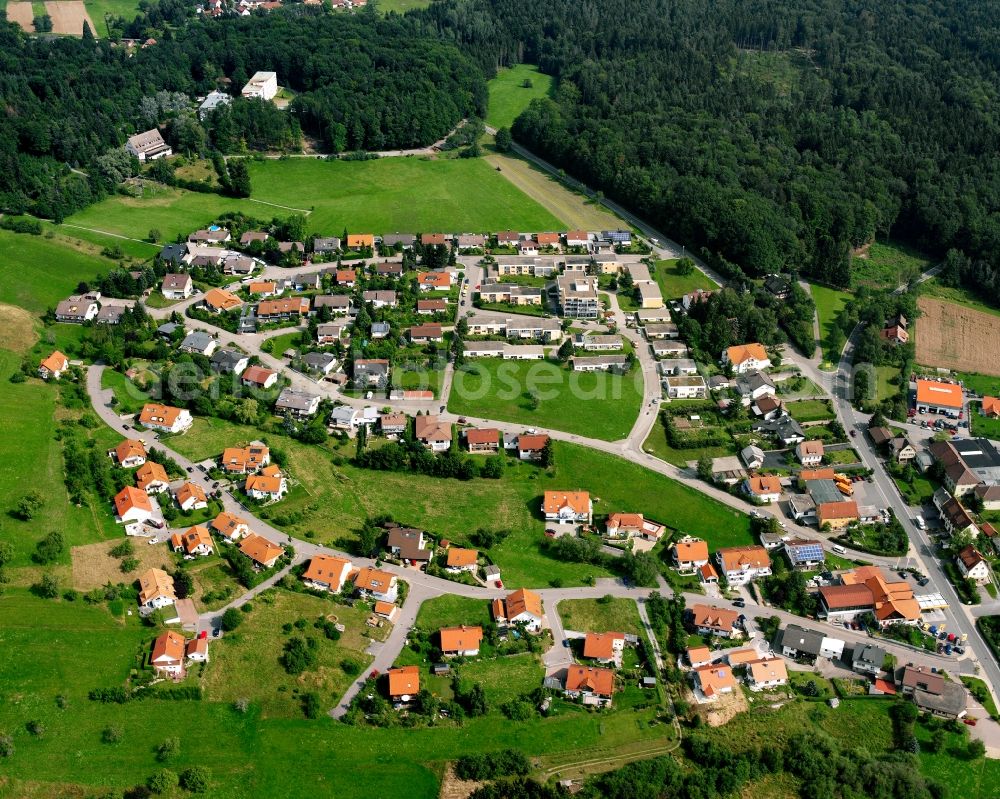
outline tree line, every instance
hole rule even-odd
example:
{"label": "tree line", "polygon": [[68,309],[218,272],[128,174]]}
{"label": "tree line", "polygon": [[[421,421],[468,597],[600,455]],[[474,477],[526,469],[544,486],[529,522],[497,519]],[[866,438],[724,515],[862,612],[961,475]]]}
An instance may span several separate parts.
{"label": "tree line", "polygon": [[982,100],[995,95],[1000,81],[1000,42],[991,23],[1000,12],[997,1],[937,4],[926,1],[862,8],[846,3],[724,0],[712,4],[675,0],[636,4],[616,0],[567,4],[558,0],[444,0],[421,12],[445,37],[458,43],[487,73],[526,60],[558,78],[554,97],[534,101],[513,125],[514,139],[680,238],[754,275],[797,267],[804,275],[837,285],[848,285],[852,248],[891,233],[941,256],[950,247],[988,265],[992,277],[1000,263],[1000,222],[993,193],[1000,170],[1000,121],[994,104]]}

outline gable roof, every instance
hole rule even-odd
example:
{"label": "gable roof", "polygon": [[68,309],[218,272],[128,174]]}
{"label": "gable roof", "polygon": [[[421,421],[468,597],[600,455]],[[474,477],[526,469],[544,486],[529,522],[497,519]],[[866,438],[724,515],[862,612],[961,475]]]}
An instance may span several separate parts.
{"label": "gable roof", "polygon": [[837,520],[847,518],[854,519],[859,518],[857,502],[853,500],[840,501],[821,503],[817,505],[816,514],[820,527],[828,520]]}
{"label": "gable roof", "polygon": [[448,551],[447,558],[447,567],[458,568],[477,564],[479,555],[478,550],[455,547],[451,547]]}
{"label": "gable roof", "polygon": [[283,548],[275,544],[269,540],[255,533],[251,533],[239,543],[239,547],[243,554],[260,564],[265,565],[283,554]]}
{"label": "gable roof", "polygon": [[476,429],[470,429],[466,431],[466,440],[469,445],[499,444],[499,430],[495,428],[478,428]]}
{"label": "gable roof", "polygon": [[177,490],[175,495],[178,503],[182,505],[190,499],[194,499],[195,502],[207,502],[207,497],[201,486],[200,486],[189,481],[182,484]]}
{"label": "gable roof", "polygon": [[702,692],[707,697],[711,697],[723,692],[735,690],[736,682],[729,666],[714,663],[696,668],[694,672]]}
{"label": "gable roof", "polygon": [[614,645],[616,641],[620,641],[624,642],[625,637],[623,633],[614,632],[596,633],[588,632],[585,637],[583,653],[584,657],[603,660],[607,660],[612,658],[614,654]]}
{"label": "gable roof", "polygon": [[356,588],[382,594],[389,589],[394,578],[392,574],[369,567],[364,567],[353,577]]}
{"label": "gable roof", "polygon": [[980,563],[986,562],[984,557],[975,547],[970,545],[961,550],[958,556],[967,570],[970,570]]}
{"label": "gable roof", "polygon": [[452,439],[452,424],[441,421],[437,415],[419,415],[415,417],[415,437],[419,440],[427,442],[450,442]]}
{"label": "gable roof", "polygon": [[204,296],[203,300],[205,304],[220,310],[230,310],[242,306],[243,302],[239,297],[232,293],[223,289],[213,288],[208,291]]}
{"label": "gable roof", "polygon": [[152,507],[149,496],[146,492],[131,486],[125,486],[114,498],[114,503],[116,510],[116,514],[120,517],[134,508],[152,513]]}
{"label": "gable roof", "polygon": [[440,645],[443,652],[450,652],[474,650],[479,649],[483,636],[483,630],[481,626],[463,626],[443,628],[439,631]]}
{"label": "gable roof", "polygon": [[248,527],[248,523],[243,519],[223,510],[211,523],[211,527],[226,537],[231,537],[239,526],[244,526]]}
{"label": "gable roof", "polygon": [[184,409],[173,407],[155,403],[148,403],[143,406],[139,416],[140,424],[147,425],[154,424],[162,426],[173,427]]}
{"label": "gable roof", "polygon": [[148,460],[136,470],[135,474],[137,485],[140,489],[145,489],[150,485],[154,483],[169,483],[169,478],[163,466],[151,460]]}
{"label": "gable roof", "polygon": [[201,546],[207,547],[210,551],[213,547],[213,543],[210,534],[207,528],[201,525],[195,525],[182,534],[174,534],[172,541],[172,546],[183,546],[186,553],[190,554],[195,551]]}
{"label": "gable roof", "polygon": [[120,463],[130,458],[138,457],[145,458],[147,454],[142,441],[135,439],[125,439],[116,446],[114,450],[116,460]]}
{"label": "gable roof", "polygon": [[874,606],[874,596],[872,591],[867,585],[863,584],[849,584],[825,586],[820,587],[819,592],[826,607],[832,610],[845,609]]}
{"label": "gable roof", "polygon": [[390,697],[411,696],[419,693],[420,687],[419,670],[416,665],[390,669],[388,673],[389,693]]}
{"label": "gable roof", "polygon": [[541,619],[543,615],[542,602],[540,595],[527,589],[522,588],[515,591],[508,595],[505,600],[507,614],[507,618],[511,619],[525,613]]}
{"label": "gable roof", "polygon": [[150,661],[154,665],[161,661],[171,661],[178,662],[182,661],[185,653],[185,641],[182,635],[172,630],[168,630],[154,639]]}
{"label": "gable roof", "polygon": [[767,360],[768,358],[766,351],[762,344],[754,342],[730,347],[727,350],[727,359],[733,364],[738,365],[748,360],[754,359],[760,361]]}
{"label": "gable roof", "polygon": [[258,366],[249,366],[242,374],[242,380],[260,385],[264,385],[271,377],[277,373],[272,370]]}
{"label": "gable roof", "polygon": [[139,594],[139,602],[144,605],[152,599],[162,596],[172,600],[176,599],[173,578],[164,571],[157,568],[151,568],[142,574],[138,579],[140,589]]}
{"label": "gable roof", "polygon": [[782,494],[782,489],[780,479],[777,475],[762,475],[754,474],[748,480],[749,488],[751,493],[758,496],[774,494]]}
{"label": "gable roof", "polygon": [[549,436],[545,434],[520,434],[517,439],[517,444],[519,452],[530,452],[542,450],[549,441]]}
{"label": "gable roof", "polygon": [[729,632],[734,627],[740,616],[739,612],[726,608],[701,604],[695,604],[690,608],[695,626]]}
{"label": "gable roof", "polygon": [[786,666],[784,660],[780,658],[769,658],[752,661],[748,664],[750,676],[753,682],[759,683],[777,680],[787,680],[788,675]]}
{"label": "gable roof", "polygon": [[48,357],[41,361],[40,366],[51,372],[59,372],[65,370],[68,366],[68,359],[64,354],[57,350],[51,353]]}
{"label": "gable roof", "polygon": [[717,555],[725,572],[736,571],[748,568],[770,568],[771,562],[767,550],[762,546],[752,545],[749,546],[721,548],[717,550]]}
{"label": "gable roof", "polygon": [[346,576],[350,571],[352,565],[350,561],[339,557],[319,554],[312,557],[307,568],[303,574],[304,579],[328,584],[333,591],[339,591],[346,580]]}

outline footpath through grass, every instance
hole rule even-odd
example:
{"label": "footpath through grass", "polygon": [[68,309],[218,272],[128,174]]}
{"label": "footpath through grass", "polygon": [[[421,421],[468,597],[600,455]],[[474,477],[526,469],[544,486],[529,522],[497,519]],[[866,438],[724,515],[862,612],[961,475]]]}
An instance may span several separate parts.
{"label": "footpath through grass", "polygon": [[[495,77],[488,82],[489,103],[486,121],[489,126],[497,128],[510,127],[518,115],[527,108],[532,100],[549,96],[553,86],[553,78],[540,72],[536,66],[527,64],[520,64],[513,67],[500,69]],[[523,86],[526,81],[531,82],[529,87]]]}
{"label": "footpath through grass", "polygon": [[640,411],[643,393],[642,373],[637,367],[624,376],[602,372],[576,372],[567,367],[548,361],[523,362],[484,358],[470,362],[467,369],[456,371],[449,400],[449,410],[457,414],[522,424],[526,427],[546,427],[610,441],[622,439],[628,435]]}

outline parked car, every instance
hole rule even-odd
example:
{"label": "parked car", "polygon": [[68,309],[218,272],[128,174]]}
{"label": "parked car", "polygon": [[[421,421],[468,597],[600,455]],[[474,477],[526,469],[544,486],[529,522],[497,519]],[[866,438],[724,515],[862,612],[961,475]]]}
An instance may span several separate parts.
{"label": "parked car", "polygon": [[746,605],[746,601],[742,598],[738,598],[734,600],[732,604],[736,607],[740,608],[744,608]]}
{"label": "parked car", "polygon": [[857,431],[853,429],[849,432],[850,437],[854,438],[857,434]]}

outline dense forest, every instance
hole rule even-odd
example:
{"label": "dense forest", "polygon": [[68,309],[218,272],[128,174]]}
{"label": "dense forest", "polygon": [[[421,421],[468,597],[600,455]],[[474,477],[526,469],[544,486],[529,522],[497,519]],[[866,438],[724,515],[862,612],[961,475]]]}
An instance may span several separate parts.
{"label": "dense forest", "polygon": [[877,236],[898,236],[941,255],[950,247],[1000,267],[1000,123],[996,99],[1000,88],[1000,1],[960,0],[951,3],[838,0],[647,0],[443,0],[422,12],[487,70],[521,61],[536,63],[559,80],[554,99],[537,101],[514,125],[515,139],[631,208],[670,233],[757,274],[788,268],[838,285],[848,284],[851,249]]}
{"label": "dense forest", "polygon": [[[174,147],[184,152],[214,147],[226,152],[287,146],[300,140],[300,131],[314,137],[329,151],[400,148],[427,145],[446,135],[463,117],[483,114],[486,102],[485,81],[476,64],[416,19],[382,18],[374,14],[334,15],[299,5],[281,13],[246,18],[190,20],[182,32],[162,31],[156,45],[132,51],[92,37],[44,39],[25,36],[16,25],[0,22],[0,92],[7,118],[0,130],[0,209],[30,212],[59,219],[111,190],[122,169],[108,169],[107,153],[120,147],[130,133],[158,125]],[[236,95],[256,70],[276,70],[280,84],[295,92],[290,114],[279,112],[271,104],[240,99],[201,122],[191,112],[194,97],[223,86]]]}

